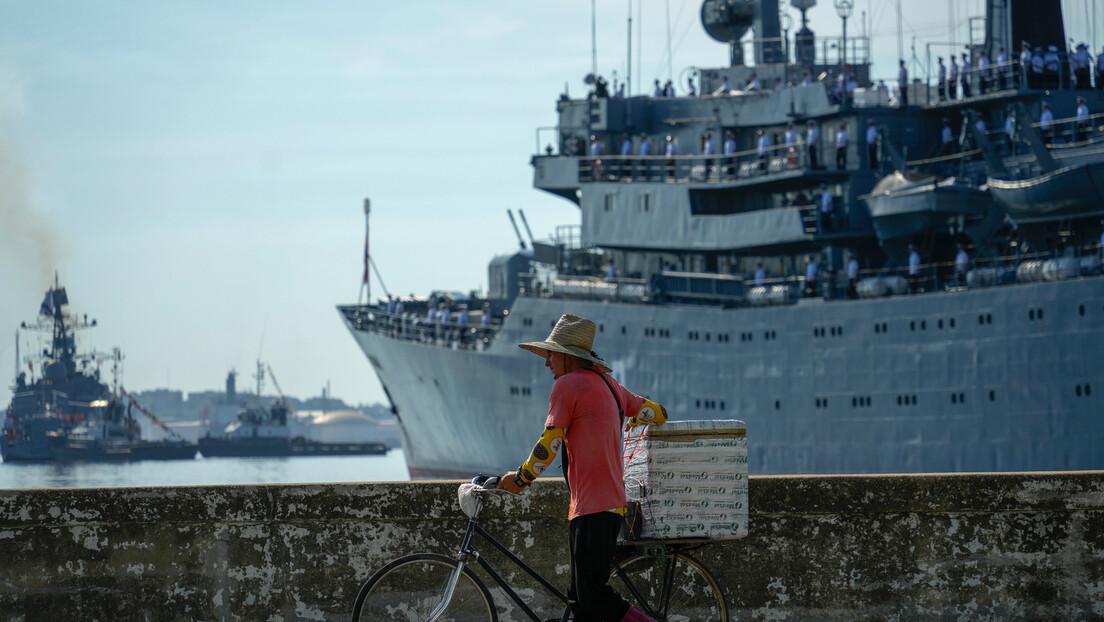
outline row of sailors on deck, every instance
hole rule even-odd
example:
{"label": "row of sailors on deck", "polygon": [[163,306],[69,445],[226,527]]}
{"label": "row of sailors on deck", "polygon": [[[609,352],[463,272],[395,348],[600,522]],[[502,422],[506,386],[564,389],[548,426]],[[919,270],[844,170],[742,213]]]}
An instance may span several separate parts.
{"label": "row of sailors on deck", "polygon": [[[971,83],[975,82],[981,95],[994,86],[1002,90],[1025,79],[1032,88],[1055,88],[1060,86],[1061,56],[1056,45],[1032,47],[1027,41],[1022,41],[1019,59],[1020,71],[1015,71],[1006,49],[1001,45],[993,62],[984,50],[978,52],[976,61],[971,63],[966,53],[961,53],[961,64],[953,53],[949,58],[949,68],[942,57],[938,57],[937,77],[938,93],[940,101],[971,97]],[[1080,43],[1069,57],[1070,68],[1077,89],[1092,89],[1091,75],[1095,74],[1095,88],[1104,90],[1104,48],[1094,60],[1085,43]],[[847,71],[838,73],[832,94],[840,101],[845,91],[849,96],[859,85],[848,65]],[[902,59],[898,75],[899,96],[903,107],[907,105],[908,71]],[[653,98],[677,97],[672,80],[663,84],[656,78]],[[806,69],[799,81],[788,85],[781,77],[775,79],[773,90],[781,90],[789,86],[806,86],[815,81]],[[742,92],[759,92],[763,90],[763,84],[757,73],[753,72]],[[726,95],[735,92],[728,76],[722,76],[722,84],[712,95]],[[599,77],[594,96],[609,97],[604,79]],[[687,82],[686,97],[697,97],[698,91],[691,76]],[[625,98],[625,84],[621,83],[614,97]],[[878,88],[885,88],[882,82]]]}
{"label": "row of sailors on deck", "polygon": [[[1074,130],[1072,139],[1076,142],[1085,141],[1091,125],[1090,112],[1084,97],[1078,97],[1073,124]],[[1044,143],[1049,145],[1054,142],[1055,117],[1048,103],[1044,101],[1041,105],[1041,112],[1039,117],[1038,124]],[[946,155],[954,152],[956,145],[955,134],[951,126],[949,118],[943,117],[940,133],[940,141],[941,145],[939,155]],[[1016,125],[1016,118],[1014,109],[1008,108],[1005,113],[1004,131],[1009,155],[1015,155]],[[987,125],[983,117],[979,115],[974,123],[978,131],[983,133],[987,132]]]}
{"label": "row of sailors on deck", "polygon": [[[1019,59],[1020,71],[1013,71],[1013,64],[1003,46],[999,48],[995,64],[990,62],[985,51],[979,51],[975,67],[971,68],[967,54],[963,53],[961,65],[957,63],[954,54],[950,56],[950,66],[945,65],[942,57],[937,58],[937,75],[938,95],[940,101],[971,97],[971,73],[975,78],[980,94],[985,94],[987,88],[995,85],[1002,90],[1011,84],[1018,85],[1023,78],[1033,88],[1055,88],[1061,86],[1060,76],[1062,64],[1061,56],[1056,45],[1047,45],[1045,52],[1042,46],[1033,47],[1026,41],[1022,41]],[[1092,87],[1091,79],[1093,59],[1085,43],[1080,43],[1069,57],[1070,67],[1077,89],[1088,89]],[[1104,89],[1104,49],[1095,59],[1096,89]]]}
{"label": "row of sailors on deck", "polygon": [[[819,158],[820,130],[815,120],[809,120],[805,134],[805,142],[809,168],[820,168]],[[1089,108],[1084,97],[1078,97],[1074,120],[1074,140],[1078,142],[1084,141],[1091,124]],[[845,169],[851,139],[847,124],[841,124],[835,134],[836,168]],[[868,120],[863,139],[868,151],[867,162],[873,169],[877,163],[879,133],[873,120]],[[760,128],[756,135],[756,149],[762,171],[766,171],[768,158],[774,146],[772,135]],[[951,126],[949,118],[943,117],[940,132],[940,155],[952,154],[957,147],[956,134]],[[1038,122],[1045,144],[1053,143],[1055,117],[1048,103],[1044,101]],[[1016,120],[1014,109],[1008,108],[1006,112],[1004,127],[1009,153],[1015,154]],[[701,136],[701,154],[705,157],[707,166],[712,165],[712,158],[719,154],[712,133],[708,132]],[[791,121],[782,135],[786,151],[796,156],[796,151],[799,147],[799,132]],[[721,156],[732,156],[738,150],[733,130],[725,130]],[[652,146],[648,133],[641,133],[636,156],[652,156]],[[603,156],[603,143],[593,134],[590,138],[588,155],[597,158]],[[623,133],[620,155],[627,158],[633,155],[633,141],[629,133]],[[663,154],[670,158],[679,154],[678,141],[668,134]],[[978,130],[984,133],[988,129],[984,118],[979,114],[975,122]]]}
{"label": "row of sailors on deck", "polygon": [[[919,293],[925,281],[924,267],[919,253],[915,245],[910,243],[908,247],[907,266],[904,270],[907,275],[910,293]],[[966,283],[966,276],[971,260],[963,244],[958,242],[956,255],[953,264],[953,285],[962,286]],[[820,271],[817,255],[809,255],[805,265],[805,295],[811,297],[818,295],[817,284]],[[856,299],[860,270],[859,260],[854,252],[848,254],[845,266],[848,285],[847,296]],[[758,261],[754,273],[753,280],[754,286],[765,286],[767,275],[762,261]],[[1102,234],[1102,244],[1104,244],[1104,234]]]}
{"label": "row of sailors on deck", "polygon": [[[454,320],[452,316],[453,312],[447,303],[442,302],[437,305],[431,303],[427,305],[426,321],[430,323],[447,324],[454,322],[459,325],[463,326],[468,324],[469,316],[468,305],[461,304]],[[388,314],[402,316],[406,314],[403,300],[388,296],[388,301],[386,309]],[[484,327],[489,325],[490,318],[489,305],[484,305],[481,322]]]}
{"label": "row of sailors on deck", "polygon": [[[819,168],[819,160],[820,130],[815,120],[808,120],[805,138],[810,167]],[[849,131],[846,124],[841,124],[835,135],[835,144],[837,152],[837,168],[845,168],[847,151],[851,141]],[[757,132],[756,144],[757,152],[765,171],[765,161],[773,146],[773,139],[769,133],[760,128]],[[718,154],[716,144],[711,133],[707,132],[701,136],[701,154],[707,158]],[[791,121],[783,135],[786,148],[796,150],[799,146],[799,132]],[[865,134],[866,145],[872,154],[876,154],[876,145],[879,136],[873,120],[869,120]],[[737,147],[734,131],[725,129],[723,147],[723,156],[730,156],[736,153]],[[603,142],[595,135],[591,135],[587,154],[593,158],[600,158],[605,151]],[[651,141],[648,133],[641,133],[636,155],[644,157],[653,155]],[[631,135],[627,132],[622,134],[622,141],[619,154],[626,158],[632,156],[634,144]],[[678,142],[673,136],[667,134],[663,153],[669,158],[679,154]],[[566,150],[569,154],[574,151],[575,137],[568,137]],[[877,159],[872,157],[871,163]]]}

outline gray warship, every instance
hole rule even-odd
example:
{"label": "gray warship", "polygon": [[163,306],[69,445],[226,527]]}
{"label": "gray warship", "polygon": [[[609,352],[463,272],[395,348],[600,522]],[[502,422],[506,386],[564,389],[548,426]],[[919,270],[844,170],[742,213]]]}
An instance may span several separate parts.
{"label": "gray warship", "polygon": [[[959,78],[940,81],[933,57],[930,72],[891,89],[870,79],[869,42],[861,37],[816,37],[804,22],[815,1],[790,2],[802,12],[802,29],[782,37],[777,1],[707,0],[700,11],[705,30],[730,48],[730,66],[693,69],[697,94],[618,96],[599,75],[587,77],[594,89],[586,98],[559,97],[558,125],[532,160],[535,187],[577,204],[581,222],[557,228],[552,240],[519,239],[521,248],[492,258],[487,296],[448,293],[338,306],[340,315],[371,363],[401,424],[404,450],[412,477],[464,476],[516,468],[546,416],[551,376],[519,343],[543,339],[561,313],[591,317],[598,325],[596,348],[621,382],[665,405],[674,419],[741,419],[747,424],[751,473],[894,473],[1104,469],[1104,284],[1100,262],[1104,202],[1104,131],[1099,114],[1076,115],[1077,108],[1104,111],[1104,98],[1080,52],[1067,49],[1060,2],[990,1],[975,40],[941,54],[967,54]],[[850,145],[835,149],[839,129],[849,130]],[[1040,122],[1044,104],[1054,113],[1053,123]],[[820,141],[809,144],[814,124]]]}

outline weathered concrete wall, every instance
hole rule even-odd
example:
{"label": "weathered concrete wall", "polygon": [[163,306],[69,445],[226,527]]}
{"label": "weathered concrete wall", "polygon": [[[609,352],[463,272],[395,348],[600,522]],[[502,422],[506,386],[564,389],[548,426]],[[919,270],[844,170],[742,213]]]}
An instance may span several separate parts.
{"label": "weathered concrete wall", "polygon": [[[0,619],[31,620],[346,620],[360,584],[389,559],[415,551],[454,552],[465,521],[455,501],[456,481],[390,484],[0,491]],[[735,619],[778,620],[1087,620],[1104,618],[1104,472],[854,477],[751,477],[751,534],[747,539],[712,545],[696,554],[718,576]],[[566,583],[566,499],[562,482],[539,482],[523,496],[493,502],[484,512],[485,524],[557,583]],[[500,613],[510,620],[506,599],[499,598]]]}

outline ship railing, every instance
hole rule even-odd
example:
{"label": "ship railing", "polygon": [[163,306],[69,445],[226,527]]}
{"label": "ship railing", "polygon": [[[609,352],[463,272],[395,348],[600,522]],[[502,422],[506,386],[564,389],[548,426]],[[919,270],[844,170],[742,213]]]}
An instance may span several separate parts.
{"label": "ship railing", "polygon": [[855,284],[837,281],[833,283],[834,291],[825,294],[829,297],[839,297],[841,290],[849,297],[877,297],[891,295],[918,294],[959,289],[973,289],[1005,285],[1095,277],[1102,275],[1102,244],[1089,244],[1079,248],[1071,248],[1069,253],[1058,256],[1048,252],[1030,253],[982,258],[972,258],[960,265],[957,261],[919,263],[914,272],[908,266],[860,270]]}
{"label": "ship railing", "polygon": [[[948,64],[945,81],[939,81],[937,62],[932,58],[931,46],[940,44],[929,44],[926,75],[923,82],[917,80],[917,86],[926,91],[924,100],[927,105],[953,104],[957,101],[972,100],[997,94],[1007,96],[1008,92],[1025,92],[1033,90],[1064,90],[1075,89],[1086,90],[1093,87],[1091,70],[1078,76],[1072,73],[1072,61],[1068,53],[1060,53],[1060,67],[1071,69],[1066,71],[1035,73],[1030,64],[1022,65],[1018,57],[1002,62],[992,62],[984,69],[978,67],[975,62],[964,68],[960,67],[957,79],[952,83]],[[1096,83],[1095,88],[1102,88]]]}
{"label": "ship railing", "polygon": [[[944,82],[939,80],[937,64],[931,58],[931,52],[929,48],[928,70],[923,81],[915,80],[914,92],[916,88],[924,90],[923,102],[928,106],[954,104],[955,102],[968,101],[984,97],[1007,96],[1010,92],[1025,91],[1029,88],[1021,73],[1018,59],[1011,59],[1002,63],[992,62],[984,70],[972,64],[964,68],[959,68],[958,77],[952,82],[950,78],[950,70],[948,65]],[[917,96],[914,101],[922,101]],[[914,97],[919,93],[912,92]]]}
{"label": "ship railing", "polygon": [[647,282],[643,279],[627,278],[615,278],[611,279],[585,276],[566,276],[552,279],[551,286],[535,292],[538,295],[544,294],[548,296],[560,298],[638,302],[644,301],[650,294]]}
{"label": "ship railing", "polygon": [[[1083,121],[1075,115],[1055,119],[1048,124],[1038,121],[1031,123],[1031,126],[1038,129],[1048,147],[1056,149],[1064,149],[1081,147],[1104,140],[1104,113],[1089,114]],[[1049,128],[1044,126],[1049,124]]]}
{"label": "ship railing", "polygon": [[617,181],[656,181],[669,180],[706,183],[722,183],[738,179],[747,179],[809,168],[809,151],[804,141],[800,140],[791,145],[781,144],[771,146],[761,151],[757,148],[734,152],[730,154],[698,154],[667,156],[609,155],[578,157],[580,182]]}
{"label": "ship railing", "polygon": [[942,175],[946,176],[951,174],[951,172],[960,161],[978,158],[982,155],[981,149],[970,149],[959,151],[957,142],[952,140],[952,148],[956,151],[949,153],[938,155],[932,157],[906,161],[906,168],[909,170],[940,170]]}
{"label": "ship railing", "polygon": [[485,325],[480,314],[472,315],[474,319],[462,324],[453,316],[445,323],[412,313],[395,314],[379,308],[367,306],[341,307],[347,321],[355,330],[371,332],[390,338],[461,349],[483,350],[492,343],[501,326],[500,319],[490,319]]}

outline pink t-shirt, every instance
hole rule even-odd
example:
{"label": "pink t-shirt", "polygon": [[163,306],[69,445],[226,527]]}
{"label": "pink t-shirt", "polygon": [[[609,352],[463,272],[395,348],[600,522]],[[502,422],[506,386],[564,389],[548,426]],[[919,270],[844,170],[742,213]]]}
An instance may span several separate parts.
{"label": "pink t-shirt", "polygon": [[[569,462],[568,475],[571,491],[569,519],[623,507],[626,503],[623,480],[621,434],[621,422],[613,395],[596,372],[584,369],[564,375],[555,381],[551,394],[547,426],[564,428]],[[643,398],[629,391],[607,375],[613,390],[617,392],[626,418],[637,415],[643,403]]]}

